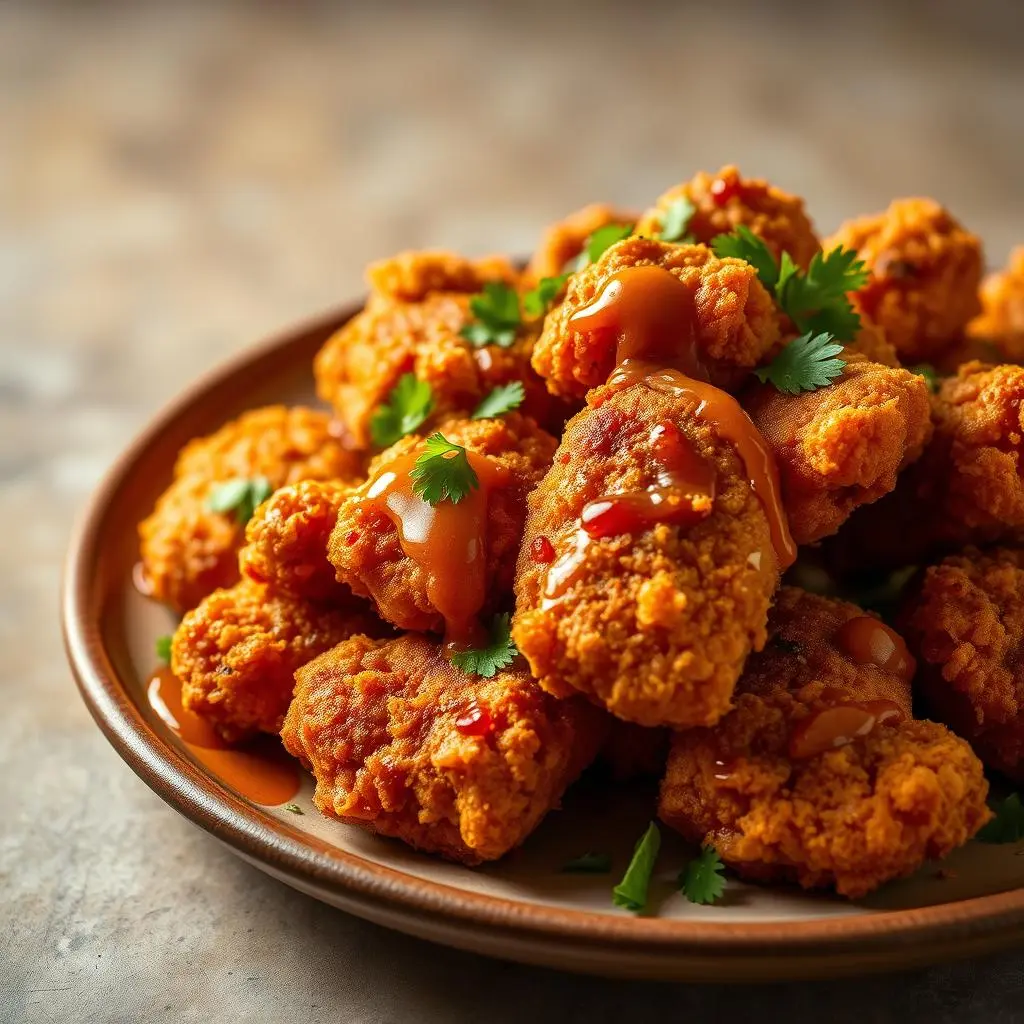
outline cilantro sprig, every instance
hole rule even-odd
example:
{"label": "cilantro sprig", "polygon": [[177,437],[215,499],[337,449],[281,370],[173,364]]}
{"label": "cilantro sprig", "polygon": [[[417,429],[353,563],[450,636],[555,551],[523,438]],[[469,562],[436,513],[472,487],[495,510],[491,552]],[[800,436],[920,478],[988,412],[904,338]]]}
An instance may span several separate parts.
{"label": "cilantro sprig", "polygon": [[587,239],[581,252],[571,268],[576,271],[580,270],[592,263],[597,262],[606,251],[613,245],[631,235],[635,225],[620,223],[610,223],[596,229]]}
{"label": "cilantro sprig", "polygon": [[475,420],[484,419],[494,419],[519,407],[525,399],[525,390],[521,381],[513,381],[508,384],[495,387],[480,403],[473,413],[471,418]]}
{"label": "cilantro sprig", "polygon": [[223,514],[234,512],[237,522],[244,526],[252,517],[257,507],[273,493],[273,488],[269,480],[263,476],[257,476],[250,478],[234,478],[216,486],[208,497],[207,506],[213,512]]}
{"label": "cilantro sprig", "polygon": [[657,825],[652,821],[636,846],[629,865],[621,881],[613,889],[613,901],[615,905],[634,912],[642,912],[647,904],[648,889],[660,848],[661,836]]}
{"label": "cilantro sprig", "polygon": [[421,381],[412,373],[406,373],[399,380],[388,396],[387,402],[376,409],[370,420],[370,433],[375,444],[380,447],[390,447],[402,437],[414,432],[425,421],[432,411],[434,403],[432,388],[428,383]]}
{"label": "cilantro sprig", "polygon": [[496,615],[489,628],[486,646],[455,652],[450,655],[450,661],[456,667],[468,673],[490,678],[499,670],[508,666],[519,653],[511,636],[511,626],[509,613]]}
{"label": "cilantro sprig", "polygon": [[588,852],[572,859],[562,866],[561,873],[587,874],[605,874],[611,871],[612,859],[608,853]]}
{"label": "cilantro sprig", "polygon": [[692,236],[688,233],[689,223],[696,209],[693,203],[684,195],[670,202],[662,217],[661,226],[658,236],[663,241],[680,243],[692,241]]}
{"label": "cilantro sprig", "polygon": [[990,844],[1003,844],[1016,842],[1024,838],[1024,806],[1018,793],[1012,793],[1001,802],[995,810],[995,817],[990,821],[976,834],[976,838],[982,842]]}
{"label": "cilantro sprig", "polygon": [[470,311],[475,319],[460,330],[460,335],[476,347],[494,344],[506,349],[513,344],[522,321],[519,296],[512,287],[502,282],[486,282],[481,293],[472,297],[469,302]]}
{"label": "cilantro sprig", "polygon": [[165,665],[169,665],[171,660],[171,654],[173,637],[169,634],[157,638],[155,642],[155,652],[158,659]]}
{"label": "cilantro sprig", "polygon": [[704,846],[699,855],[688,863],[678,877],[679,890],[691,902],[697,904],[712,904],[718,901],[724,893],[725,880],[722,875],[724,865],[717,851],[712,846]]}
{"label": "cilantro sprig", "polygon": [[835,343],[832,335],[826,332],[814,335],[808,332],[788,343],[769,365],[755,370],[755,374],[762,383],[770,382],[781,392],[794,395],[826,386],[841,375],[846,365],[846,361],[838,357],[844,350],[842,345]]}
{"label": "cilantro sprig", "polygon": [[567,272],[553,277],[543,277],[535,287],[524,294],[522,302],[524,310],[532,317],[539,317],[545,314],[564,287],[572,273]]}
{"label": "cilantro sprig", "polygon": [[432,506],[446,500],[456,504],[462,500],[473,490],[479,488],[479,479],[470,462],[465,448],[450,442],[438,431],[427,438],[423,451],[416,460],[414,467],[410,473],[413,481],[413,492]]}

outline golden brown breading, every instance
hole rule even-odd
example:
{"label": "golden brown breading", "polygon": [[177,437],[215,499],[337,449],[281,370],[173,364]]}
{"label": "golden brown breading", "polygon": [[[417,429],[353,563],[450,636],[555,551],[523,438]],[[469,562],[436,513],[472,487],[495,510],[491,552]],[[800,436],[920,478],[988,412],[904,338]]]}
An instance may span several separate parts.
{"label": "golden brown breading", "polygon": [[779,318],[773,301],[748,263],[734,259],[718,259],[706,246],[670,244],[633,236],[610,247],[599,260],[570,277],[565,300],[548,314],[533,354],[533,365],[553,393],[570,398],[583,398],[589,389],[605,383],[615,364],[616,337],[609,331],[578,332],[571,324],[571,316],[594,300],[612,275],[629,267],[655,265],[670,270],[693,296],[696,309],[696,349],[715,379],[731,380],[737,371],[756,366],[779,341]]}
{"label": "golden brown breading", "polygon": [[792,535],[797,544],[808,544],[835,533],[856,508],[878,500],[896,486],[897,474],[920,456],[932,431],[928,386],[923,378],[907,371],[864,361],[850,361],[841,377],[828,387],[795,395],[785,394],[771,385],[756,385],[744,396],[744,406],[774,452],[781,477],[784,501]]}
{"label": "golden brown breading", "polygon": [[1017,781],[1024,782],[1024,550],[996,548],[984,553],[971,549],[928,568],[908,598],[900,616],[901,626],[920,665],[918,683],[935,715],[970,742],[985,763]]}
{"label": "golden brown breading", "polygon": [[981,285],[980,296],[982,310],[979,316],[968,325],[970,337],[993,343],[997,347],[999,354],[997,361],[1024,362],[1024,245],[1013,249],[1005,269],[987,276]]}
{"label": "golden brown breading", "polygon": [[272,590],[246,579],[231,588],[216,590],[184,617],[173,637],[171,669],[181,682],[184,706],[210,722],[227,740],[235,741],[257,732],[278,733],[292,694],[294,673],[300,666],[357,632],[384,633],[382,623],[352,599],[347,607],[316,605]]}
{"label": "golden brown breading", "polygon": [[316,779],[315,803],[323,813],[380,834],[396,837],[415,847],[470,865],[499,858],[525,840],[595,754],[604,734],[605,717],[582,701],[558,701],[543,693],[522,669],[509,668],[488,679],[463,673],[448,662],[438,644],[412,634],[384,643],[356,635],[298,671],[295,694],[282,731],[285,747],[311,769]]}
{"label": "golden brown breading", "polygon": [[[768,606],[778,578],[766,515],[732,446],[720,440],[713,425],[695,414],[695,402],[635,386],[627,389],[600,388],[589,396],[592,404],[569,422],[551,470],[528,499],[529,511],[516,577],[515,640],[544,689],[561,696],[581,691],[619,717],[650,726],[670,724],[680,727],[714,723],[729,707],[733,687],[749,651],[762,646]],[[644,490],[657,475],[655,447],[650,436],[664,424],[677,431],[714,470],[718,489],[709,516],[689,527],[661,522],[634,536],[626,534],[588,540],[580,518],[585,505],[606,495]],[[562,593],[547,597],[552,570],[565,581]]]}
{"label": "golden brown breading", "polygon": [[408,252],[371,266],[367,274],[371,290],[365,309],[336,332],[317,354],[314,365],[318,396],[332,405],[354,447],[371,446],[370,420],[375,409],[384,403],[402,375],[410,372],[432,387],[436,417],[471,412],[494,387],[519,380],[527,392],[522,411],[541,419],[564,416],[564,411],[554,405],[529,365],[538,323],[527,323],[509,349],[490,344],[476,349],[458,333],[471,321],[470,300],[489,281],[517,285],[519,275],[503,257],[473,261],[445,252]]}
{"label": "golden brown breading", "polygon": [[778,260],[783,251],[787,252],[799,266],[806,267],[821,245],[804,210],[803,200],[758,179],[744,179],[735,166],[727,165],[714,174],[699,172],[692,179],[669,190],[658,199],[654,207],[645,212],[635,229],[637,234],[657,237],[666,210],[678,199],[686,198],[696,207],[687,225],[687,233],[694,241],[708,244],[719,234],[732,232],[741,224],[763,239]]}
{"label": "golden brown breading", "polygon": [[858,292],[858,302],[872,320],[879,324],[906,364],[932,360],[958,340],[969,321],[979,312],[978,288],[982,267],[982,254],[979,239],[965,230],[942,206],[930,199],[897,199],[882,213],[845,222],[823,245],[827,250],[837,246],[855,250],[871,272],[870,281]]}
{"label": "golden brown breading", "polygon": [[219,513],[209,510],[208,500],[218,485],[235,478],[265,477],[273,489],[305,479],[353,481],[362,476],[362,457],[343,448],[329,415],[309,409],[272,406],[245,413],[210,436],[191,441],[179,454],[171,486],[161,495],[152,514],[139,525],[142,567],[153,596],[180,612],[193,607],[216,588],[233,584],[239,579],[238,552],[243,543],[244,527],[232,512]]}
{"label": "golden brown breading", "polygon": [[[329,544],[329,557],[338,577],[357,594],[373,598],[382,617],[404,629],[444,631],[446,621],[430,596],[432,573],[404,552],[395,523],[379,505],[367,500],[370,487],[388,467],[422,449],[424,439],[410,435],[382,453],[372,462],[368,484],[352,492],[341,506]],[[490,460],[511,474],[508,483],[489,491],[485,535],[487,598],[483,613],[502,607],[510,595],[525,514],[525,497],[549,467],[557,442],[530,419],[513,412],[498,420],[452,420],[441,427],[446,439]]]}
{"label": "golden brown breading", "polygon": [[714,727],[675,734],[659,805],[660,818],[691,841],[712,843],[727,864],[745,878],[757,881],[793,880],[805,887],[834,886],[843,896],[860,897],[888,880],[912,873],[925,859],[941,857],[968,840],[991,816],[986,806],[987,784],[979,762],[968,745],[939,724],[898,717],[877,721],[867,734],[802,760],[791,757],[791,737],[815,714],[853,701],[894,700],[906,709],[909,697],[906,680],[872,665],[854,665],[832,641],[836,625],[862,614],[858,608],[784,588],[770,621],[770,640],[762,655],[753,655],[738,688],[735,709]]}
{"label": "golden brown breading", "polygon": [[633,225],[636,221],[636,214],[620,210],[604,204],[592,204],[570,214],[561,221],[552,225],[545,231],[540,245],[533,255],[524,273],[524,284],[529,287],[539,282],[542,278],[559,276],[569,268],[569,264],[579,256],[591,234],[597,229],[612,224]]}

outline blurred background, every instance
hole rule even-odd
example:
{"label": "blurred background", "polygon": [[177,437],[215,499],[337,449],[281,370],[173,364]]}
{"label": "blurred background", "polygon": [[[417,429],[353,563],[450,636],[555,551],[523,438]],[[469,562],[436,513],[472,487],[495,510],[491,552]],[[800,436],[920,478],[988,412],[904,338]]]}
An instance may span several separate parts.
{"label": "blurred background", "polygon": [[[424,1021],[433,976],[451,980],[469,963],[485,990],[488,976],[476,960],[391,938],[300,898],[223,854],[157,801],[108,748],[76,697],[60,649],[56,609],[59,569],[72,521],[105,468],[158,408],[208,366],[270,331],[359,294],[364,263],[402,248],[449,247],[469,253],[530,251],[543,225],[592,200],[642,207],[673,183],[728,161],[804,196],[821,233],[900,194],[934,195],[983,238],[993,266],[1024,238],[1024,5],[1017,2],[822,3],[451,3],[7,2],[0,3],[0,635],[5,710],[0,727],[0,878],[11,926],[0,930],[0,997],[0,1020],[149,1019],[165,1002],[176,1020],[211,1019],[206,999],[241,1008],[259,981],[295,998],[322,968],[344,947],[368,972],[385,970],[390,952],[434,966],[407,969]],[[506,1008],[580,1006],[578,992],[525,984]],[[973,985],[973,967],[923,978],[921,992],[946,994]],[[602,1021],[636,997],[605,983],[585,1019]],[[881,982],[848,987],[830,1013],[840,1022],[870,994]],[[991,998],[1020,974],[992,969]],[[942,1000],[920,992],[936,1022],[945,1019]],[[528,977],[526,969],[494,967],[501,977]],[[317,1007],[338,1007],[320,985]]]}

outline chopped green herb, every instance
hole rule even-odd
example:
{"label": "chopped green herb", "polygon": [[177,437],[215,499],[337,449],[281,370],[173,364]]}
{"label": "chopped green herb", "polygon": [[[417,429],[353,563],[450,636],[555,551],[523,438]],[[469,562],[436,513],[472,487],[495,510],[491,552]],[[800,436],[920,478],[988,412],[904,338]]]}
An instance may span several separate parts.
{"label": "chopped green herb", "polygon": [[610,855],[606,853],[588,852],[567,862],[560,870],[564,873],[593,874],[605,874],[611,870],[612,860]]}
{"label": "chopped green herb", "polygon": [[519,653],[511,637],[510,617],[508,613],[496,615],[489,630],[488,644],[484,647],[454,652],[449,658],[452,664],[468,673],[490,678],[500,669],[507,667]]}
{"label": "chopped green herb", "polygon": [[924,378],[931,392],[933,393],[937,392],[939,384],[939,376],[934,366],[926,363],[922,363],[910,368],[911,372]]}
{"label": "chopped green herb", "polygon": [[721,234],[712,239],[711,246],[716,255],[723,258],[730,257],[743,260],[753,266],[765,288],[774,295],[779,279],[779,267],[771,251],[763,241],[744,225],[739,225],[733,234]]}
{"label": "chopped green herb", "polygon": [[530,316],[539,317],[545,314],[564,287],[571,274],[567,272],[554,277],[543,277],[536,287],[526,292],[523,297],[523,307]]}
{"label": "chopped green herb", "polygon": [[591,263],[597,262],[604,253],[613,245],[631,235],[634,225],[611,223],[596,229],[589,237],[577,261],[575,269],[579,270]]}
{"label": "chopped green herb", "polygon": [[1002,801],[995,811],[995,817],[978,832],[975,838],[985,843],[994,844],[1003,844],[1016,842],[1024,838],[1024,809],[1019,794],[1013,793]]}
{"label": "chopped green herb", "polygon": [[475,320],[462,328],[459,334],[477,348],[492,343],[506,349],[513,344],[521,321],[519,298],[515,290],[504,282],[487,282],[481,293],[470,298],[469,306]]}
{"label": "chopped green herb", "polygon": [[779,391],[794,395],[826,386],[841,375],[846,365],[845,360],[836,357],[843,352],[843,346],[834,342],[832,335],[825,333],[814,335],[807,333],[791,341],[768,366],[755,370],[755,375],[763,382],[771,382]]}
{"label": "chopped green herb", "polygon": [[697,857],[691,861],[679,875],[678,882],[680,890],[690,902],[698,904],[712,904],[718,901],[724,893],[725,881],[722,875],[724,865],[714,847],[705,846]]}
{"label": "chopped green herb", "polygon": [[660,831],[655,823],[651,822],[646,831],[637,844],[629,865],[621,881],[613,890],[613,901],[615,905],[637,913],[646,908],[649,884],[656,862],[661,843]]}
{"label": "chopped green herb", "polygon": [[472,415],[472,419],[491,419],[496,418],[519,407],[525,399],[525,390],[523,384],[519,381],[514,381],[508,384],[496,387],[484,398]]}
{"label": "chopped green herb", "polygon": [[273,488],[269,480],[262,475],[251,478],[234,478],[215,487],[208,499],[208,508],[213,512],[225,514],[233,511],[239,524],[244,525],[251,519],[257,507],[273,493]]}
{"label": "chopped green herb", "polygon": [[387,403],[377,408],[370,419],[370,430],[374,443],[380,447],[389,447],[401,438],[413,432],[426,420],[433,408],[433,394],[429,383],[418,380],[413,373],[406,373],[400,379],[389,395]]}
{"label": "chopped green herb", "polygon": [[157,657],[163,664],[170,665],[172,644],[173,639],[172,635],[163,635],[158,637],[155,643],[155,650]]}
{"label": "chopped green herb", "polygon": [[299,815],[303,815],[304,813],[302,809],[298,805],[294,803],[289,803],[284,805],[284,809],[292,813]]}
{"label": "chopped green herb", "polygon": [[668,242],[684,242],[692,240],[688,233],[689,222],[696,211],[694,204],[684,195],[672,201],[666,209],[662,219],[660,234],[661,239]]}
{"label": "chopped green herb", "polygon": [[413,480],[413,491],[432,506],[446,500],[456,504],[479,486],[478,477],[469,461],[465,448],[451,443],[439,431],[427,438],[423,453],[418,457],[410,474]]}

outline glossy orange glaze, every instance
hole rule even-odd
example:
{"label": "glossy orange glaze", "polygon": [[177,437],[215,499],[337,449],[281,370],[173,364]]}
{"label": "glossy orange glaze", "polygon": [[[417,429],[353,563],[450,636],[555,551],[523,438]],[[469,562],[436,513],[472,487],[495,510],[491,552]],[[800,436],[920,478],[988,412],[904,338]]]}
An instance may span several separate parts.
{"label": "glossy orange glaze", "polygon": [[902,637],[881,621],[871,616],[859,616],[846,621],[836,634],[835,643],[858,664],[872,664],[909,682],[915,674],[916,664]]}
{"label": "glossy orange glaze", "polygon": [[806,760],[855,741],[870,734],[879,724],[886,723],[894,724],[904,718],[904,711],[893,701],[878,699],[877,700],[844,702],[812,713],[796,725],[790,735],[788,753],[791,760]]}
{"label": "glossy orange glaze", "polygon": [[546,574],[543,607],[547,608],[556,603],[581,576],[585,563],[587,550],[591,542],[591,538],[584,528],[579,528],[574,537],[573,546],[553,563]]}
{"label": "glossy orange glaze", "polygon": [[238,748],[227,745],[208,722],[182,705],[181,683],[168,667],[156,671],[149,684],[147,694],[150,705],[163,722],[183,741],[193,757],[243,796],[257,804],[273,806],[285,803],[296,795],[300,786],[300,775],[296,762],[285,753],[277,740],[270,737],[261,738]]}
{"label": "glossy orange glaze", "polygon": [[431,603],[445,620],[447,640],[456,644],[470,642],[477,629],[477,616],[486,598],[487,530],[488,497],[491,489],[509,484],[510,472],[490,457],[467,451],[467,458],[480,484],[458,502],[444,500],[433,506],[414,492],[412,472],[420,452],[413,452],[385,466],[370,483],[366,500],[390,518],[396,527],[403,552],[424,570],[427,576],[427,594]]}

